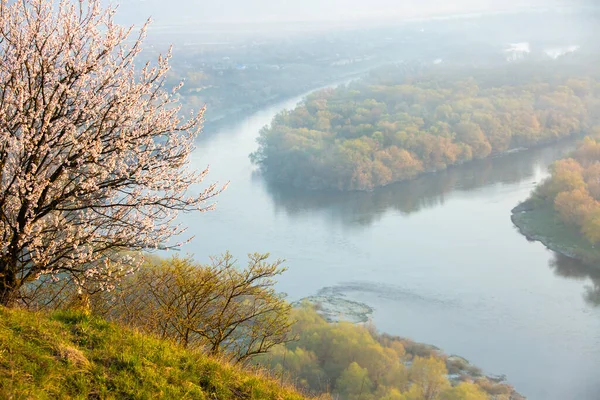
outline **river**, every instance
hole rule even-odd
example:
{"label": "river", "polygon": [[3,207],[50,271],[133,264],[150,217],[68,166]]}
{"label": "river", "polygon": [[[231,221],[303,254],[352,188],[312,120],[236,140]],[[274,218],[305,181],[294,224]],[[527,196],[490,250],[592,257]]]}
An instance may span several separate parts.
{"label": "river", "polygon": [[530,191],[545,177],[548,165],[568,152],[573,146],[565,143],[473,163],[367,193],[307,193],[268,185],[250,163],[248,156],[257,146],[255,141],[259,131],[280,109],[293,107],[301,98],[295,98],[263,110],[200,141],[191,161],[194,168],[212,166],[206,182],[230,182],[229,188],[217,198],[217,211],[201,214],[185,214],[179,220],[189,227],[187,234],[196,238],[182,250],[204,263],[211,256],[229,250],[243,263],[249,252],[270,252],[274,258],[285,258],[288,271],[281,277],[277,289],[286,293],[291,301],[315,294],[326,287],[332,293],[365,303],[374,308],[373,321],[381,331],[436,345],[449,354],[459,354],[491,374],[505,374],[518,391],[534,400],[600,399],[600,308],[595,307],[600,297],[600,273],[553,253],[537,242],[529,242],[517,232],[510,219],[510,210],[529,195]]}

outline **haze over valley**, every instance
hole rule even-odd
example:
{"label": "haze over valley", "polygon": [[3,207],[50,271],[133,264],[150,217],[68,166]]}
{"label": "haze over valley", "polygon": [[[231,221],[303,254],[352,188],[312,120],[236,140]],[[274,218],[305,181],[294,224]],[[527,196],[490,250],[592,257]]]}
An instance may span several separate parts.
{"label": "haze over valley", "polygon": [[[370,400],[594,400],[600,398],[600,135],[600,5],[594,0],[303,0],[171,0],[90,0],[58,2],[47,0],[0,1],[0,235],[0,398],[163,398]],[[150,16],[153,20],[139,40],[136,32]],[[116,24],[135,25],[129,37]]]}

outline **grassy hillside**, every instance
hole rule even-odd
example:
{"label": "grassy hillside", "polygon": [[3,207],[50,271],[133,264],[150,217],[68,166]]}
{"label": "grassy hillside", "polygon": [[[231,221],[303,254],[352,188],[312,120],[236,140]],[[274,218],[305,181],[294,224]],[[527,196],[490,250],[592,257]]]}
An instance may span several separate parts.
{"label": "grassy hillside", "polygon": [[60,398],[102,399],[125,398],[148,399],[152,398],[189,399],[304,399],[305,397],[290,389],[281,387],[277,381],[241,370],[193,351],[185,350],[178,346],[130,331],[100,319],[76,312],[59,312],[44,314],[8,309],[0,307],[0,399],[41,399]]}

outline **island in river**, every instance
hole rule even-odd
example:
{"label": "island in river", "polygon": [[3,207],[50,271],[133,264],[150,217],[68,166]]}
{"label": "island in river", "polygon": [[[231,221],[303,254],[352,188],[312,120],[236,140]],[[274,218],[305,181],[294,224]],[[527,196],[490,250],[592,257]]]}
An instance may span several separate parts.
{"label": "island in river", "polygon": [[570,157],[557,161],[551,168],[551,176],[534,190],[530,198],[512,210],[512,221],[527,238],[540,241],[550,249],[569,257],[577,259],[591,266],[600,266],[600,247],[596,247],[600,242],[600,141],[587,137]]}
{"label": "island in river", "polygon": [[375,70],[368,77],[349,85],[314,93],[292,111],[283,111],[274,118],[270,126],[261,131],[258,150],[252,154],[252,160],[259,165],[269,180],[305,189],[370,190],[396,182],[411,179],[423,173],[438,171],[473,160],[535,146],[588,132],[600,124],[600,82],[593,71],[576,70],[569,64],[531,63],[500,69],[433,69],[425,71],[405,64]]}

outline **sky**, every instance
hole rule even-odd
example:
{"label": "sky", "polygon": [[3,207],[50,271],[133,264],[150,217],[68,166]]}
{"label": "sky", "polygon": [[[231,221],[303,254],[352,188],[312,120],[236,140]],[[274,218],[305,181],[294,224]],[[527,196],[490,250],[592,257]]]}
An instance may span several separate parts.
{"label": "sky", "polygon": [[583,4],[592,5],[600,0],[167,0],[111,0],[120,4],[118,14],[126,23],[136,22],[150,15],[157,24],[185,24],[207,22],[271,22],[300,21],[337,22],[361,20],[395,19],[400,20],[442,15],[479,13],[507,11],[531,8],[554,8],[559,6]]}

